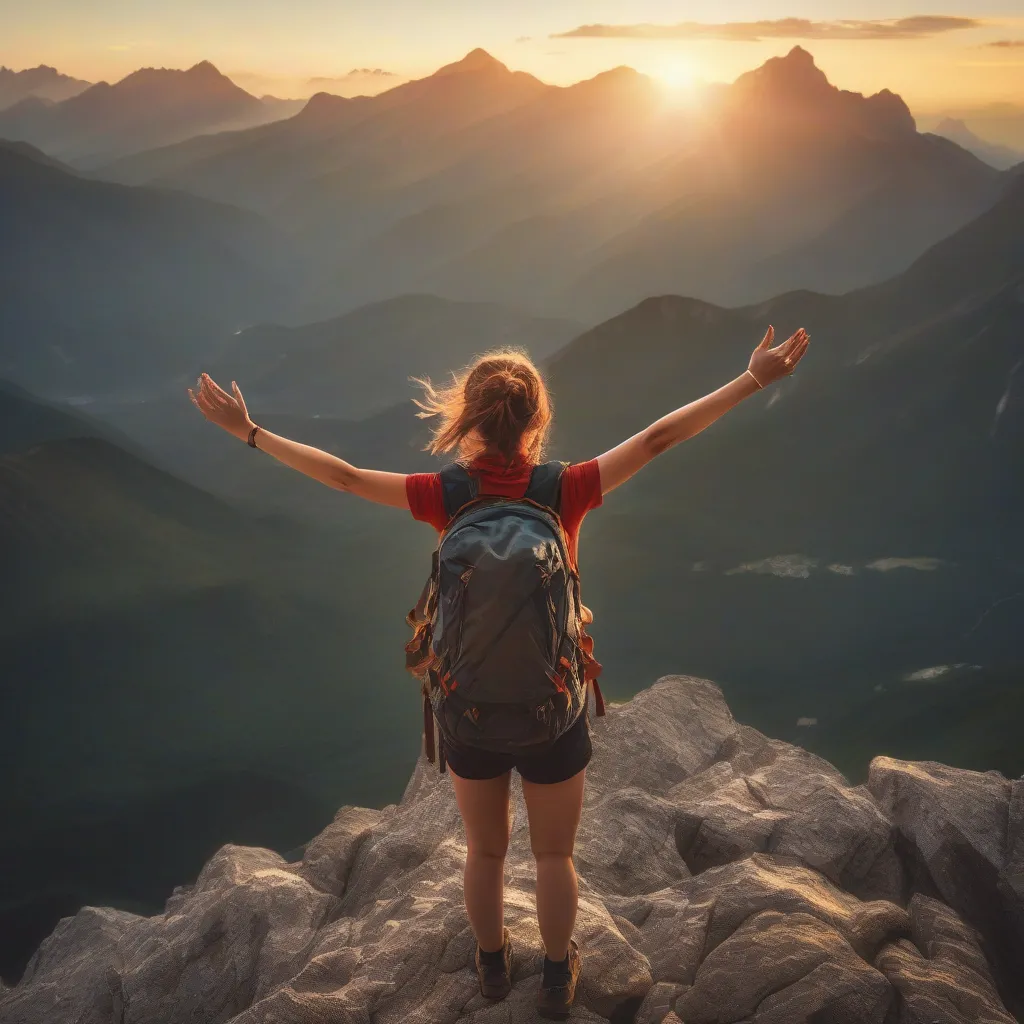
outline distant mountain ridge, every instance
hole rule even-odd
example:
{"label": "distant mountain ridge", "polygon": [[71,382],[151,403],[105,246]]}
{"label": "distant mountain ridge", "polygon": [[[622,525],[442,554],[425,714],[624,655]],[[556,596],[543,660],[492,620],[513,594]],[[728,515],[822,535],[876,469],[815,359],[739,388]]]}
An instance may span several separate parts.
{"label": "distant mountain ridge", "polygon": [[273,316],[288,287],[288,241],[255,215],[179,193],[127,187],[92,180],[70,172],[25,146],[0,146],[0,217],[4,224],[4,244],[0,252],[0,374],[48,395],[73,395],[99,388],[115,390],[182,371],[190,356],[225,331]]}
{"label": "distant mountain ridge", "polygon": [[206,60],[186,70],[143,68],[112,84],[100,82],[59,103],[43,104],[33,96],[0,113],[0,137],[29,142],[48,153],[87,169],[128,153],[140,151],[220,129],[245,126],[272,119],[278,111],[277,100],[267,105],[234,84]]}
{"label": "distant mountain ridge", "polygon": [[439,381],[483,351],[508,346],[526,349],[534,358],[542,361],[582,332],[584,325],[576,321],[533,317],[521,311],[486,303],[455,302],[430,295],[406,295],[375,303],[329,321],[291,328],[268,324],[257,326],[232,336],[205,357],[202,366],[216,378],[244,380],[254,405],[270,411],[339,416],[354,421],[387,409],[404,397],[414,395],[409,375],[427,376]]}
{"label": "distant mountain ridge", "polygon": [[1024,158],[1024,151],[1014,149],[985,140],[972,131],[964,121],[952,118],[945,118],[934,130],[935,134],[949,139],[998,169],[1009,169],[1020,163]]}
{"label": "distant mountain ridge", "polygon": [[33,445],[49,441],[81,437],[93,437],[106,440],[138,456],[142,454],[136,442],[127,435],[98,420],[77,413],[70,407],[46,401],[13,383],[0,378],[0,455],[18,453]]}
{"label": "distant mountain ridge", "polygon": [[907,104],[888,90],[869,97],[834,88],[807,51],[799,47],[726,85],[710,89],[694,107],[669,103],[655,81],[624,67],[562,89],[514,72],[479,49],[430,76],[370,97],[315,96],[295,118],[262,127],[193,140],[116,162],[102,172],[126,183],[156,183],[246,205],[289,227],[318,269],[292,319],[311,320],[403,292],[426,292],[463,300],[501,302],[591,321],[607,317],[654,292],[680,292],[728,305],[764,299],[795,286],[838,292],[886,279],[996,200],[1000,173],[959,148],[918,133]]}
{"label": "distant mountain ridge", "polygon": [[91,83],[65,75],[50,66],[42,65],[37,67],[18,71],[0,65],[0,111],[30,96],[43,101],[59,102],[77,95],[90,87]]}
{"label": "distant mountain ridge", "polygon": [[[6,683],[0,690],[0,770],[20,783],[1,792],[0,969],[5,981],[20,972],[31,936],[105,891],[141,899],[156,877],[177,875],[227,831],[269,836],[286,847],[302,841],[308,818],[330,816],[336,779],[364,775],[367,801],[384,778],[399,786],[413,754],[402,757],[401,738],[373,735],[367,724],[382,713],[384,694],[359,701],[366,713],[348,708],[356,680],[338,677],[338,664],[359,665],[358,639],[382,627],[399,645],[404,622],[371,622],[353,604],[343,615],[348,536],[257,513],[196,488],[121,445],[114,431],[83,414],[5,385],[0,386],[0,658]],[[147,852],[123,856],[128,835],[139,836]],[[400,555],[385,551],[377,564],[387,576]],[[169,830],[154,825],[158,807],[168,814]],[[184,740],[173,733],[184,722],[192,723]],[[341,722],[351,734],[337,742]]]}

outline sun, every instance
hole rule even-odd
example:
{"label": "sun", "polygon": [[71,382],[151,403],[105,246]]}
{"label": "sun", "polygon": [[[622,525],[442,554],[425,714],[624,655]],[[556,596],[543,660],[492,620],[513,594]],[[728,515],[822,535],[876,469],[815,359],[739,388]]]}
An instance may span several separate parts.
{"label": "sun", "polygon": [[692,97],[697,83],[697,76],[693,64],[685,58],[677,56],[667,58],[651,69],[651,75],[658,81],[669,95],[677,99],[687,99]]}

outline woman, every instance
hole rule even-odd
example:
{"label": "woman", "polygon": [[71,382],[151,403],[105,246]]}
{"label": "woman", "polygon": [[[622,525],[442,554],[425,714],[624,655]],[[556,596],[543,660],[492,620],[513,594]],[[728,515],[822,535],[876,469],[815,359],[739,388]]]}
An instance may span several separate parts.
{"label": "woman", "polygon": [[[503,921],[504,860],[509,840],[509,789],[511,769],[519,771],[528,814],[532,850],[536,860],[536,906],[545,957],[537,1010],[548,1019],[567,1019],[582,964],[573,933],[579,895],[572,857],[583,801],[585,770],[592,754],[587,718],[586,714],[544,752],[525,758],[449,748],[448,764],[466,833],[465,905],[477,942],[475,961],[482,994],[500,999],[510,991],[511,942]],[[458,450],[462,462],[478,477],[480,493],[519,498],[540,458],[551,423],[550,404],[542,378],[527,356],[506,350],[481,357],[440,394],[425,380],[426,397],[420,415],[440,418],[429,449],[436,453]],[[810,340],[803,329],[773,348],[774,329],[770,327],[751,357],[746,371],[716,391],[674,411],[596,459],[568,467],[563,474],[559,512],[567,538],[570,558],[575,564],[579,527],[586,513],[660,453],[703,430],[740,401],[794,370]],[[400,474],[357,468],[323,451],[272,434],[252,422],[236,382],[228,395],[205,372],[189,395],[206,418],[291,467],[328,485],[377,503],[409,509],[415,517],[443,531],[446,524],[438,474]]]}

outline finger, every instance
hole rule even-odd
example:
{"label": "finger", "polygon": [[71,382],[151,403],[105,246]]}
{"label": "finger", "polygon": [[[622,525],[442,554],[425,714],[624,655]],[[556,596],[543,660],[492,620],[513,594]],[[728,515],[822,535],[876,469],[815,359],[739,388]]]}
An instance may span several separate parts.
{"label": "finger", "polygon": [[188,393],[193,404],[202,412],[204,416],[206,415],[205,411],[202,406],[193,392],[191,388],[188,388]]}
{"label": "finger", "polygon": [[247,409],[241,392],[236,382],[232,380],[232,389],[236,400],[243,413],[248,417]]}
{"label": "finger", "polygon": [[222,388],[207,374],[203,373],[202,377],[213,395],[224,401],[231,402],[231,396]]}
{"label": "finger", "polygon": [[778,351],[785,357],[789,358],[803,340],[805,333],[802,329],[793,335],[778,347]]}
{"label": "finger", "polygon": [[231,398],[218,386],[208,376],[204,375],[203,382],[203,394],[212,407],[221,409],[226,408],[233,403]]}
{"label": "finger", "polygon": [[786,362],[788,368],[788,372],[792,373],[800,359],[801,359],[807,347],[806,338],[797,348],[794,352],[787,357]]}
{"label": "finger", "polygon": [[757,347],[758,350],[764,350],[770,346],[774,338],[774,326],[769,326],[764,337]]}

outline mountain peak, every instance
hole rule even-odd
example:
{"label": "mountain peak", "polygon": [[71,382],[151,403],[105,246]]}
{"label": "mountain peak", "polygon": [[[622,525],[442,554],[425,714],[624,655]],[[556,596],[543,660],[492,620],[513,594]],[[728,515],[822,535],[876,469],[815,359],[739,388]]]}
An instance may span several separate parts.
{"label": "mountain peak", "polygon": [[196,78],[206,78],[219,80],[225,77],[213,63],[207,60],[203,60],[188,69],[187,74]]}
{"label": "mountain peak", "polygon": [[821,93],[832,88],[825,73],[816,65],[813,55],[800,46],[795,46],[786,56],[771,58],[758,68],[740,77],[736,84],[764,92],[794,94]]}
{"label": "mountain peak", "polygon": [[830,83],[824,71],[818,67],[812,54],[797,45],[787,55],[771,58],[758,68],[739,77],[731,88],[732,100],[744,115],[779,123],[827,126],[855,131],[859,134],[890,137],[916,131],[916,124],[906,104],[900,96],[886,89],[868,98],[859,93],[841,90]]}
{"label": "mountain peak", "polygon": [[302,109],[294,116],[304,122],[320,122],[329,121],[344,114],[352,105],[353,99],[322,91],[311,96]]}
{"label": "mountain peak", "polygon": [[499,71],[508,73],[509,69],[485,50],[481,48],[476,48],[459,61],[444,66],[434,73],[433,77],[462,73],[476,73],[492,71]]}
{"label": "mountain peak", "polygon": [[783,60],[787,61],[793,64],[800,64],[816,66],[814,58],[812,54],[801,46],[796,44],[790,51]]}

